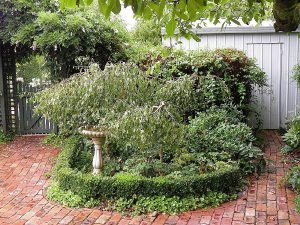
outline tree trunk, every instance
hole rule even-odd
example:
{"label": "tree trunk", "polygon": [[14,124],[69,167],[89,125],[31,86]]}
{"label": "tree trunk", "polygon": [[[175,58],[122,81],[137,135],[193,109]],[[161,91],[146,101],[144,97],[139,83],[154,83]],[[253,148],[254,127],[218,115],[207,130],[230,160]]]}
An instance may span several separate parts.
{"label": "tree trunk", "polygon": [[276,23],[275,21],[274,27],[277,32],[279,31],[290,32],[295,31],[298,27],[300,23],[300,0],[274,0],[273,12],[274,16]]}
{"label": "tree trunk", "polygon": [[163,163],[163,148],[161,146],[160,150],[159,155],[161,163]]}

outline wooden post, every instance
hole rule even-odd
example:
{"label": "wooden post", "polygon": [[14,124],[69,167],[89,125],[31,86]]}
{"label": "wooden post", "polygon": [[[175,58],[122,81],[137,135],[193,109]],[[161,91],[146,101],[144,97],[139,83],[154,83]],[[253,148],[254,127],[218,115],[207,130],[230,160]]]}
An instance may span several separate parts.
{"label": "wooden post", "polygon": [[5,104],[4,87],[4,77],[2,61],[2,49],[3,47],[1,39],[0,42],[0,130],[3,130],[5,134],[7,132],[6,127],[6,115]]}

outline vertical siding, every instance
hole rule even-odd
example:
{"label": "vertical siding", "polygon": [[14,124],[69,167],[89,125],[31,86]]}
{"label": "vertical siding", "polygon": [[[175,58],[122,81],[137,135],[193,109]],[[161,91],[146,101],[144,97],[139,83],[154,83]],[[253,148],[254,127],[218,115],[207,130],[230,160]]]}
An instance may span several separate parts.
{"label": "vertical siding", "polygon": [[[297,106],[300,105],[300,91],[297,87],[296,83],[292,77],[293,73],[293,67],[298,63],[300,63],[300,40],[297,33],[288,34],[282,33],[257,33],[253,34],[245,33],[237,33],[233,34],[229,33],[219,33],[215,34],[201,34],[201,42],[198,43],[193,40],[189,40],[181,39],[182,43],[181,48],[188,50],[193,50],[206,48],[211,49],[227,47],[233,47],[246,52],[249,57],[255,57],[259,66],[268,73],[268,83],[270,87],[270,90],[263,93],[255,87],[254,94],[258,104],[258,110],[260,113],[263,120],[263,127],[269,129],[276,129],[280,127],[285,127],[286,121],[292,116],[296,115],[299,110]],[[172,40],[173,44],[176,40]]]}

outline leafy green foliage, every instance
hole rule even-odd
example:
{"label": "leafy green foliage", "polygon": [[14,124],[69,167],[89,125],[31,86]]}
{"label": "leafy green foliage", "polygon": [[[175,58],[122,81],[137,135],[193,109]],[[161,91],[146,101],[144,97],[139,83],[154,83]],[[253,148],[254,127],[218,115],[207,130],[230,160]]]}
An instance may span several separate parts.
{"label": "leafy green foliage", "polygon": [[17,69],[16,73],[18,78],[22,78],[25,84],[26,83],[30,83],[35,81],[39,84],[41,84],[45,83],[49,81],[51,77],[49,69],[46,67],[46,63],[44,58],[43,56],[35,55],[37,56],[32,56],[21,61],[16,64],[16,69]]}
{"label": "leafy green foliage", "polygon": [[[37,104],[36,111],[58,123],[64,134],[76,134],[78,129],[84,128],[93,130],[106,129],[107,136],[103,158],[105,162],[103,171],[97,176],[91,175],[92,144],[78,135],[66,140],[62,138],[56,139],[51,136],[48,140],[63,147],[54,170],[53,176],[61,191],[55,198],[64,201],[64,196],[72,193],[85,203],[89,201],[119,199],[116,208],[124,208],[133,204],[137,212],[145,212],[155,207],[167,212],[178,211],[178,207],[187,208],[192,207],[184,199],[194,195],[194,207],[207,204],[212,204],[223,201],[221,192],[229,195],[237,190],[242,183],[244,174],[258,171],[257,167],[263,162],[261,150],[252,146],[253,136],[249,127],[241,122],[246,118],[232,102],[232,97],[228,85],[222,78],[207,72],[196,74],[184,72],[180,73],[174,65],[172,72],[160,68],[148,73],[139,65],[125,63],[116,65],[108,64],[103,71],[93,64],[84,74],[72,77],[36,95],[35,100]],[[139,196],[136,201],[129,200],[133,196]],[[147,70],[152,67],[145,64]],[[166,204],[161,203],[166,197]],[[148,205],[142,209],[141,204]],[[210,192],[218,194],[210,196]],[[173,76],[173,72],[180,76]]]}
{"label": "leafy green foliage", "polygon": [[[283,140],[285,141],[286,145],[281,150],[281,154],[286,154],[290,153],[294,151],[299,151],[300,141],[300,117],[296,116],[289,121],[287,125],[287,131],[283,136]],[[291,160],[291,161],[295,160],[294,165],[288,174],[287,179],[287,184],[288,184],[293,187],[292,188],[296,190],[298,194],[297,198],[295,199],[296,207],[297,211],[300,212],[300,199],[299,195],[300,191],[300,167],[298,162],[297,155],[293,154],[292,156],[293,160]]]}
{"label": "leafy green foliage", "polygon": [[300,143],[300,117],[298,116],[293,118],[288,122],[287,132],[284,134],[283,139],[287,145],[294,149],[296,149],[299,147]]}
{"label": "leafy green foliage", "polygon": [[4,13],[0,19],[0,35],[4,42],[10,43],[16,47],[16,55],[21,64],[29,58],[36,54],[44,56],[46,60],[45,66],[50,70],[52,80],[56,81],[68,77],[86,67],[92,62],[96,62],[103,68],[107,62],[126,61],[131,52],[129,45],[130,39],[129,34],[125,28],[124,24],[116,18],[110,22],[104,19],[103,16],[96,11],[91,7],[60,11],[58,2],[54,0],[35,1],[31,0],[26,1],[20,0],[14,1],[2,1],[0,4],[0,12]]}
{"label": "leafy green foliage", "polygon": [[87,201],[91,199],[130,198],[134,195],[151,196],[176,196],[183,197],[193,195],[197,196],[205,194],[208,190],[212,191],[226,193],[230,193],[235,192],[236,188],[240,187],[242,178],[239,169],[235,166],[229,166],[210,173],[205,173],[201,175],[194,175],[182,176],[174,175],[149,178],[138,175],[126,173],[118,173],[113,176],[95,176],[88,174],[82,172],[72,166],[72,162],[75,160],[74,166],[78,165],[76,150],[78,146],[76,139],[71,138],[64,141],[64,148],[59,157],[53,172],[53,176],[62,190],[66,191],[70,191],[74,194],[79,196]]}
{"label": "leafy green foliage", "polygon": [[288,173],[287,183],[293,187],[296,191],[298,194],[298,195],[295,200],[296,206],[297,211],[300,212],[300,195],[299,197],[300,189],[300,166],[298,165],[293,167],[292,168],[289,174]]}
{"label": "leafy green foliage", "polygon": [[[180,131],[182,127],[175,123],[181,122],[183,114],[186,120],[189,115],[195,116],[196,112],[204,110],[213,105],[217,105],[228,102],[233,98],[233,102],[244,109],[250,101],[252,86],[257,85],[263,86],[266,80],[265,75],[256,65],[241,52],[233,50],[218,50],[213,52],[189,53],[175,53],[176,58],[172,55],[165,60],[159,55],[155,61],[153,55],[137,67],[129,64],[125,65],[108,66],[103,72],[93,67],[84,75],[76,76],[49,89],[37,95],[36,103],[38,103],[37,112],[43,114],[58,124],[62,130],[67,132],[83,126],[109,126],[116,132],[115,136],[127,138],[135,138],[139,136],[129,134],[133,123],[141,127],[136,132],[147,131],[146,116],[153,127],[160,125],[160,121],[166,120],[167,114],[172,115],[174,129]],[[148,76],[138,69],[149,71]],[[124,129],[118,129],[120,122]],[[136,138],[135,142],[143,142]],[[122,136],[120,132],[126,132]],[[146,121],[141,123],[138,121]]]}
{"label": "leafy green foliage", "polygon": [[[197,40],[197,36],[191,31],[192,27],[192,23],[197,23],[198,28],[199,27],[205,26],[204,18],[208,19],[215,24],[221,21],[221,18],[225,18],[224,26],[226,24],[234,23],[240,25],[239,19],[242,18],[243,22],[248,24],[253,19],[259,22],[268,16],[271,6],[270,2],[274,2],[272,0],[268,1],[255,1],[251,0],[231,1],[227,0],[219,1],[206,1],[187,0],[189,1],[182,0],[176,1],[162,0],[145,2],[140,0],[136,1],[127,0],[123,1],[117,0],[98,0],[100,11],[108,18],[112,12],[117,15],[121,10],[120,5],[122,1],[125,7],[129,6],[133,9],[134,14],[145,19],[151,19],[155,18],[160,22],[164,22],[166,25],[166,33],[170,36],[174,35],[176,27],[182,34],[189,38],[192,36]],[[93,0],[89,1],[63,0],[60,1],[62,8],[74,7],[77,5],[87,5],[92,4]]]}
{"label": "leafy green foliage", "polygon": [[21,28],[12,38],[14,42],[19,42],[27,46],[31,46],[34,51],[38,51],[45,56],[48,67],[50,68],[53,79],[65,78],[79,71],[77,66],[87,66],[90,61],[97,62],[103,68],[108,61],[113,62],[125,60],[127,59],[125,43],[130,39],[118,21],[114,21],[117,25],[104,20],[101,16],[91,10],[79,10],[74,11],[55,12],[39,11],[36,19],[31,23]]}
{"label": "leafy green foliage", "polygon": [[300,63],[296,65],[295,64],[294,70],[293,77],[296,81],[299,86],[300,84]]}
{"label": "leafy green foliage", "polygon": [[56,182],[52,183],[47,191],[47,197],[51,200],[56,201],[60,203],[69,207],[93,207],[98,206],[101,204],[108,205],[106,209],[110,210],[114,210],[123,213],[129,213],[133,215],[145,214],[151,212],[158,212],[170,214],[175,214],[191,210],[208,207],[216,207],[222,203],[229,200],[236,198],[234,194],[230,196],[224,193],[210,192],[200,197],[193,197],[193,196],[181,198],[176,196],[172,197],[161,196],[149,197],[138,196],[134,195],[129,199],[122,198],[109,200],[107,201],[102,201],[91,199],[88,201],[84,201],[84,199],[70,191],[65,191],[61,190]]}
{"label": "leafy green foliage", "polygon": [[58,182],[53,182],[49,187],[47,190],[47,197],[51,200],[59,202],[59,203],[69,207],[88,207],[88,208],[97,206],[101,203],[100,202],[99,200],[91,199],[87,201],[83,198],[75,194],[70,191],[64,191],[60,189],[57,183]]}
{"label": "leafy green foliage", "polygon": [[8,134],[4,133],[2,129],[0,129],[0,144],[3,144],[8,142],[12,140],[13,138],[13,134]]}
{"label": "leafy green foliage", "polygon": [[[147,57],[139,62],[140,68],[152,76],[167,79],[176,79],[179,77],[188,75],[198,77],[200,83],[204,83],[203,85],[207,86],[209,91],[205,93],[208,106],[212,103],[217,104],[224,103],[226,96],[225,90],[222,91],[221,82],[213,82],[213,80],[219,79],[223,81],[230,91],[233,103],[237,105],[248,115],[250,110],[249,104],[251,103],[251,94],[254,86],[263,87],[267,85],[265,73],[256,65],[255,60],[248,58],[244,52],[233,49],[219,49],[211,51],[207,50],[197,51],[192,51],[188,53],[185,53],[181,51],[167,52],[154,52],[147,55]],[[205,77],[203,82],[203,77]]]}
{"label": "leafy green foliage", "polygon": [[240,122],[239,117],[242,117],[239,112],[234,110],[230,113],[225,110],[214,107],[205,112],[199,113],[195,119],[191,120],[187,134],[187,140],[188,146],[192,152],[226,152],[231,156],[230,159],[237,160],[244,172],[249,173],[258,172],[262,169],[260,167],[264,161],[262,151],[258,148],[253,146],[252,143],[255,139],[250,128],[245,124]]}
{"label": "leafy green foliage", "polygon": [[145,20],[138,20],[136,24],[132,34],[132,39],[133,37],[134,41],[141,43],[139,44],[143,44],[147,45],[148,49],[151,46],[156,46],[161,45],[162,41],[161,32],[161,26],[157,25],[153,20],[143,21]]}
{"label": "leafy green foliage", "polygon": [[298,191],[300,191],[300,166],[295,166],[295,168],[294,166],[289,174],[288,179],[289,180],[287,180],[290,185],[295,189]]}
{"label": "leafy green foliage", "polygon": [[[36,16],[37,12],[45,10],[53,10],[58,11],[58,6],[55,2],[55,0],[42,0],[38,1],[34,0],[9,0],[7,1],[0,1],[0,10],[1,14],[0,19],[0,35],[1,39],[5,42],[11,42],[11,38],[17,33],[20,28],[26,26],[34,21]],[[22,47],[20,45],[21,54],[24,54]]]}
{"label": "leafy green foliage", "polygon": [[130,199],[119,198],[119,199],[109,201],[108,209],[115,210],[119,212],[125,213],[129,211],[134,215],[145,214],[151,212],[158,212],[170,214],[175,214],[191,210],[208,207],[215,207],[222,203],[231,199],[231,197],[223,193],[209,192],[201,197],[190,197],[180,198],[175,196],[173,197],[160,196],[150,197],[134,196]]}
{"label": "leafy green foliage", "polygon": [[[214,104],[211,93],[213,90],[216,96],[223,95],[225,99],[230,97],[224,93],[228,93],[227,88],[221,80],[216,80],[212,77],[208,76],[203,83],[196,84],[199,90],[194,92],[195,83],[194,78],[190,76],[182,77],[179,79],[167,82],[160,79],[147,77],[140,69],[133,65],[129,64],[123,65],[108,65],[103,71],[91,66],[90,70],[81,76],[75,76],[69,80],[60,83],[44,91],[37,95],[35,100],[38,105],[35,112],[43,114],[48,118],[57,123],[62,131],[67,133],[76,132],[79,127],[107,127],[110,133],[110,139],[116,140],[123,146],[130,145],[149,156],[161,150],[176,149],[182,142],[184,126],[183,120],[185,115],[188,111],[205,109],[207,104]],[[214,90],[209,84],[211,83],[218,87]],[[218,95],[218,91],[223,92],[222,94]]]}
{"label": "leafy green foliage", "polygon": [[62,191],[57,184],[57,183],[53,182],[49,187],[47,191],[47,197],[51,200],[60,202],[60,203],[69,207],[75,207],[82,206],[84,205],[84,201],[80,196],[76,195],[75,195],[70,191]]}

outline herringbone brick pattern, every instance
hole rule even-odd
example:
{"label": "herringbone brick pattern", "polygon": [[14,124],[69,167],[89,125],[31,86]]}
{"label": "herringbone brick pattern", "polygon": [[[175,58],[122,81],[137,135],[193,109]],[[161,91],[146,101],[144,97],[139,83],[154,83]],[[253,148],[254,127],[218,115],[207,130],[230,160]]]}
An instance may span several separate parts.
{"label": "herringbone brick pattern", "polygon": [[155,225],[170,224],[192,225],[197,224],[219,224],[223,225],[230,224],[259,224],[300,225],[300,215],[296,213],[294,203],[295,193],[281,185],[283,176],[288,171],[289,166],[283,163],[279,152],[282,142],[278,133],[274,131],[269,131],[264,133],[267,141],[265,151],[266,157],[269,159],[267,172],[263,174],[257,179],[253,178],[248,189],[238,200],[226,203],[217,208],[187,212],[180,215],[170,216],[161,214],[157,215],[140,216],[134,218],[126,217],[122,217],[119,213],[102,211],[98,209],[70,209],[48,201],[44,196],[44,190],[48,184],[48,180],[43,175],[51,170],[54,160],[58,153],[57,149],[41,145],[41,137],[19,137],[11,143],[5,146],[0,146],[0,224],[10,225],[11,224],[30,224],[34,225],[47,224],[118,224],[122,225],[129,224],[140,224],[144,225],[151,224]]}

